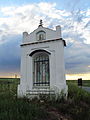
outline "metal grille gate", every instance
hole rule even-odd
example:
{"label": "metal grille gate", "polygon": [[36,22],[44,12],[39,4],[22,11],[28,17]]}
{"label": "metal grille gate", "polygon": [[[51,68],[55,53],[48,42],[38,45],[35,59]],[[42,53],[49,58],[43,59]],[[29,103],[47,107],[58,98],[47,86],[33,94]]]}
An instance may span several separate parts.
{"label": "metal grille gate", "polygon": [[42,53],[38,54],[38,55],[34,57],[34,64],[33,62],[34,66],[33,69],[34,67],[33,72],[33,85],[36,86],[49,86],[50,85],[50,81],[49,78],[50,80],[49,66],[49,56],[48,55],[44,53]]}

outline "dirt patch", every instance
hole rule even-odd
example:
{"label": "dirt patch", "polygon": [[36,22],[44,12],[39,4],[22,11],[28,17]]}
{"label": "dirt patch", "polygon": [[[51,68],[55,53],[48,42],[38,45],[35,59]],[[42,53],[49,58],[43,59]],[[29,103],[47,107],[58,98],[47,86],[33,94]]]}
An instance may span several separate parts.
{"label": "dirt patch", "polygon": [[64,115],[59,111],[55,108],[48,108],[47,110],[50,115],[50,119],[48,120],[73,120],[70,116]]}

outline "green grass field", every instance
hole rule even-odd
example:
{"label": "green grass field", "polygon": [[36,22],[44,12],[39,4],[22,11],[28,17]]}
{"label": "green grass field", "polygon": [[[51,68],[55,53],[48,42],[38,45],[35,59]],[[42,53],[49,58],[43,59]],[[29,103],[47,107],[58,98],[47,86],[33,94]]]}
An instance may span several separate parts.
{"label": "green grass field", "polygon": [[[0,84],[5,84],[3,83],[8,84],[19,84],[20,82],[20,78],[0,78]],[[82,85],[85,86],[90,87],[90,80],[82,80]],[[67,84],[71,83],[77,85],[78,85],[78,81],[76,80],[66,80]]]}
{"label": "green grass field", "polygon": [[[19,84],[20,80],[21,79],[16,79],[10,78],[12,79],[7,78],[9,79],[0,79],[0,120],[60,120],[58,119],[63,118],[62,120],[66,119],[67,120],[90,120],[90,93],[80,88],[78,88],[77,83],[77,81],[67,81],[68,87],[68,96],[67,100],[64,100],[62,96],[62,98],[57,97],[59,98],[56,101],[54,97],[52,100],[48,97],[47,99],[43,99],[43,98],[40,100],[36,99],[36,98],[32,100],[25,98],[17,98],[17,85]],[[90,81],[83,81],[84,86],[90,86]],[[42,101],[44,102],[41,102]]]}
{"label": "green grass field", "polygon": [[[82,86],[90,87],[90,80],[82,80]],[[65,81],[67,82],[67,84],[73,83],[72,84],[78,85],[78,80],[69,80]]]}

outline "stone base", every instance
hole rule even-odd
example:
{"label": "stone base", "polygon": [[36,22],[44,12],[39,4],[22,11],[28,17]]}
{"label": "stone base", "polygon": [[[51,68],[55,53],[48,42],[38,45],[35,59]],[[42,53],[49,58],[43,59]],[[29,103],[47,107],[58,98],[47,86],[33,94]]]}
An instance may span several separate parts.
{"label": "stone base", "polygon": [[24,88],[22,92],[22,88],[24,87],[25,89],[25,87],[26,86],[22,86],[18,85],[18,97],[26,97],[31,99],[36,98],[34,97],[40,98],[41,95],[45,95],[43,96],[47,95],[46,96],[50,95],[51,96],[55,96],[57,100],[59,96],[60,97],[65,97],[65,99],[67,99],[68,91],[68,86],[66,85],[61,86],[63,85],[59,85],[59,87],[53,86],[52,88],[48,87],[50,88],[34,88],[31,90],[25,90]]}

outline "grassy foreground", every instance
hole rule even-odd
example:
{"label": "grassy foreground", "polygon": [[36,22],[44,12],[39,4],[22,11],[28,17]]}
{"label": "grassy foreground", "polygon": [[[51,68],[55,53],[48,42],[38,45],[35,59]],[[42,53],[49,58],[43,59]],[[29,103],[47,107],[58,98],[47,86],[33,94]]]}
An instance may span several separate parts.
{"label": "grassy foreground", "polygon": [[63,96],[60,100],[59,96],[57,100],[56,101],[54,97],[52,100],[47,96],[48,97],[42,96],[41,100],[36,99],[36,98],[31,101],[30,100],[25,98],[21,99],[18,99],[17,96],[16,92],[17,88],[17,83],[18,85],[19,81],[18,79],[14,79],[14,83],[12,79],[9,80],[10,83],[4,81],[4,84],[2,80],[1,79],[0,88],[0,120],[90,120],[90,93],[87,92],[82,89],[77,87],[77,85],[70,82],[68,84],[69,89],[68,94],[68,99],[66,100],[63,99]]}

